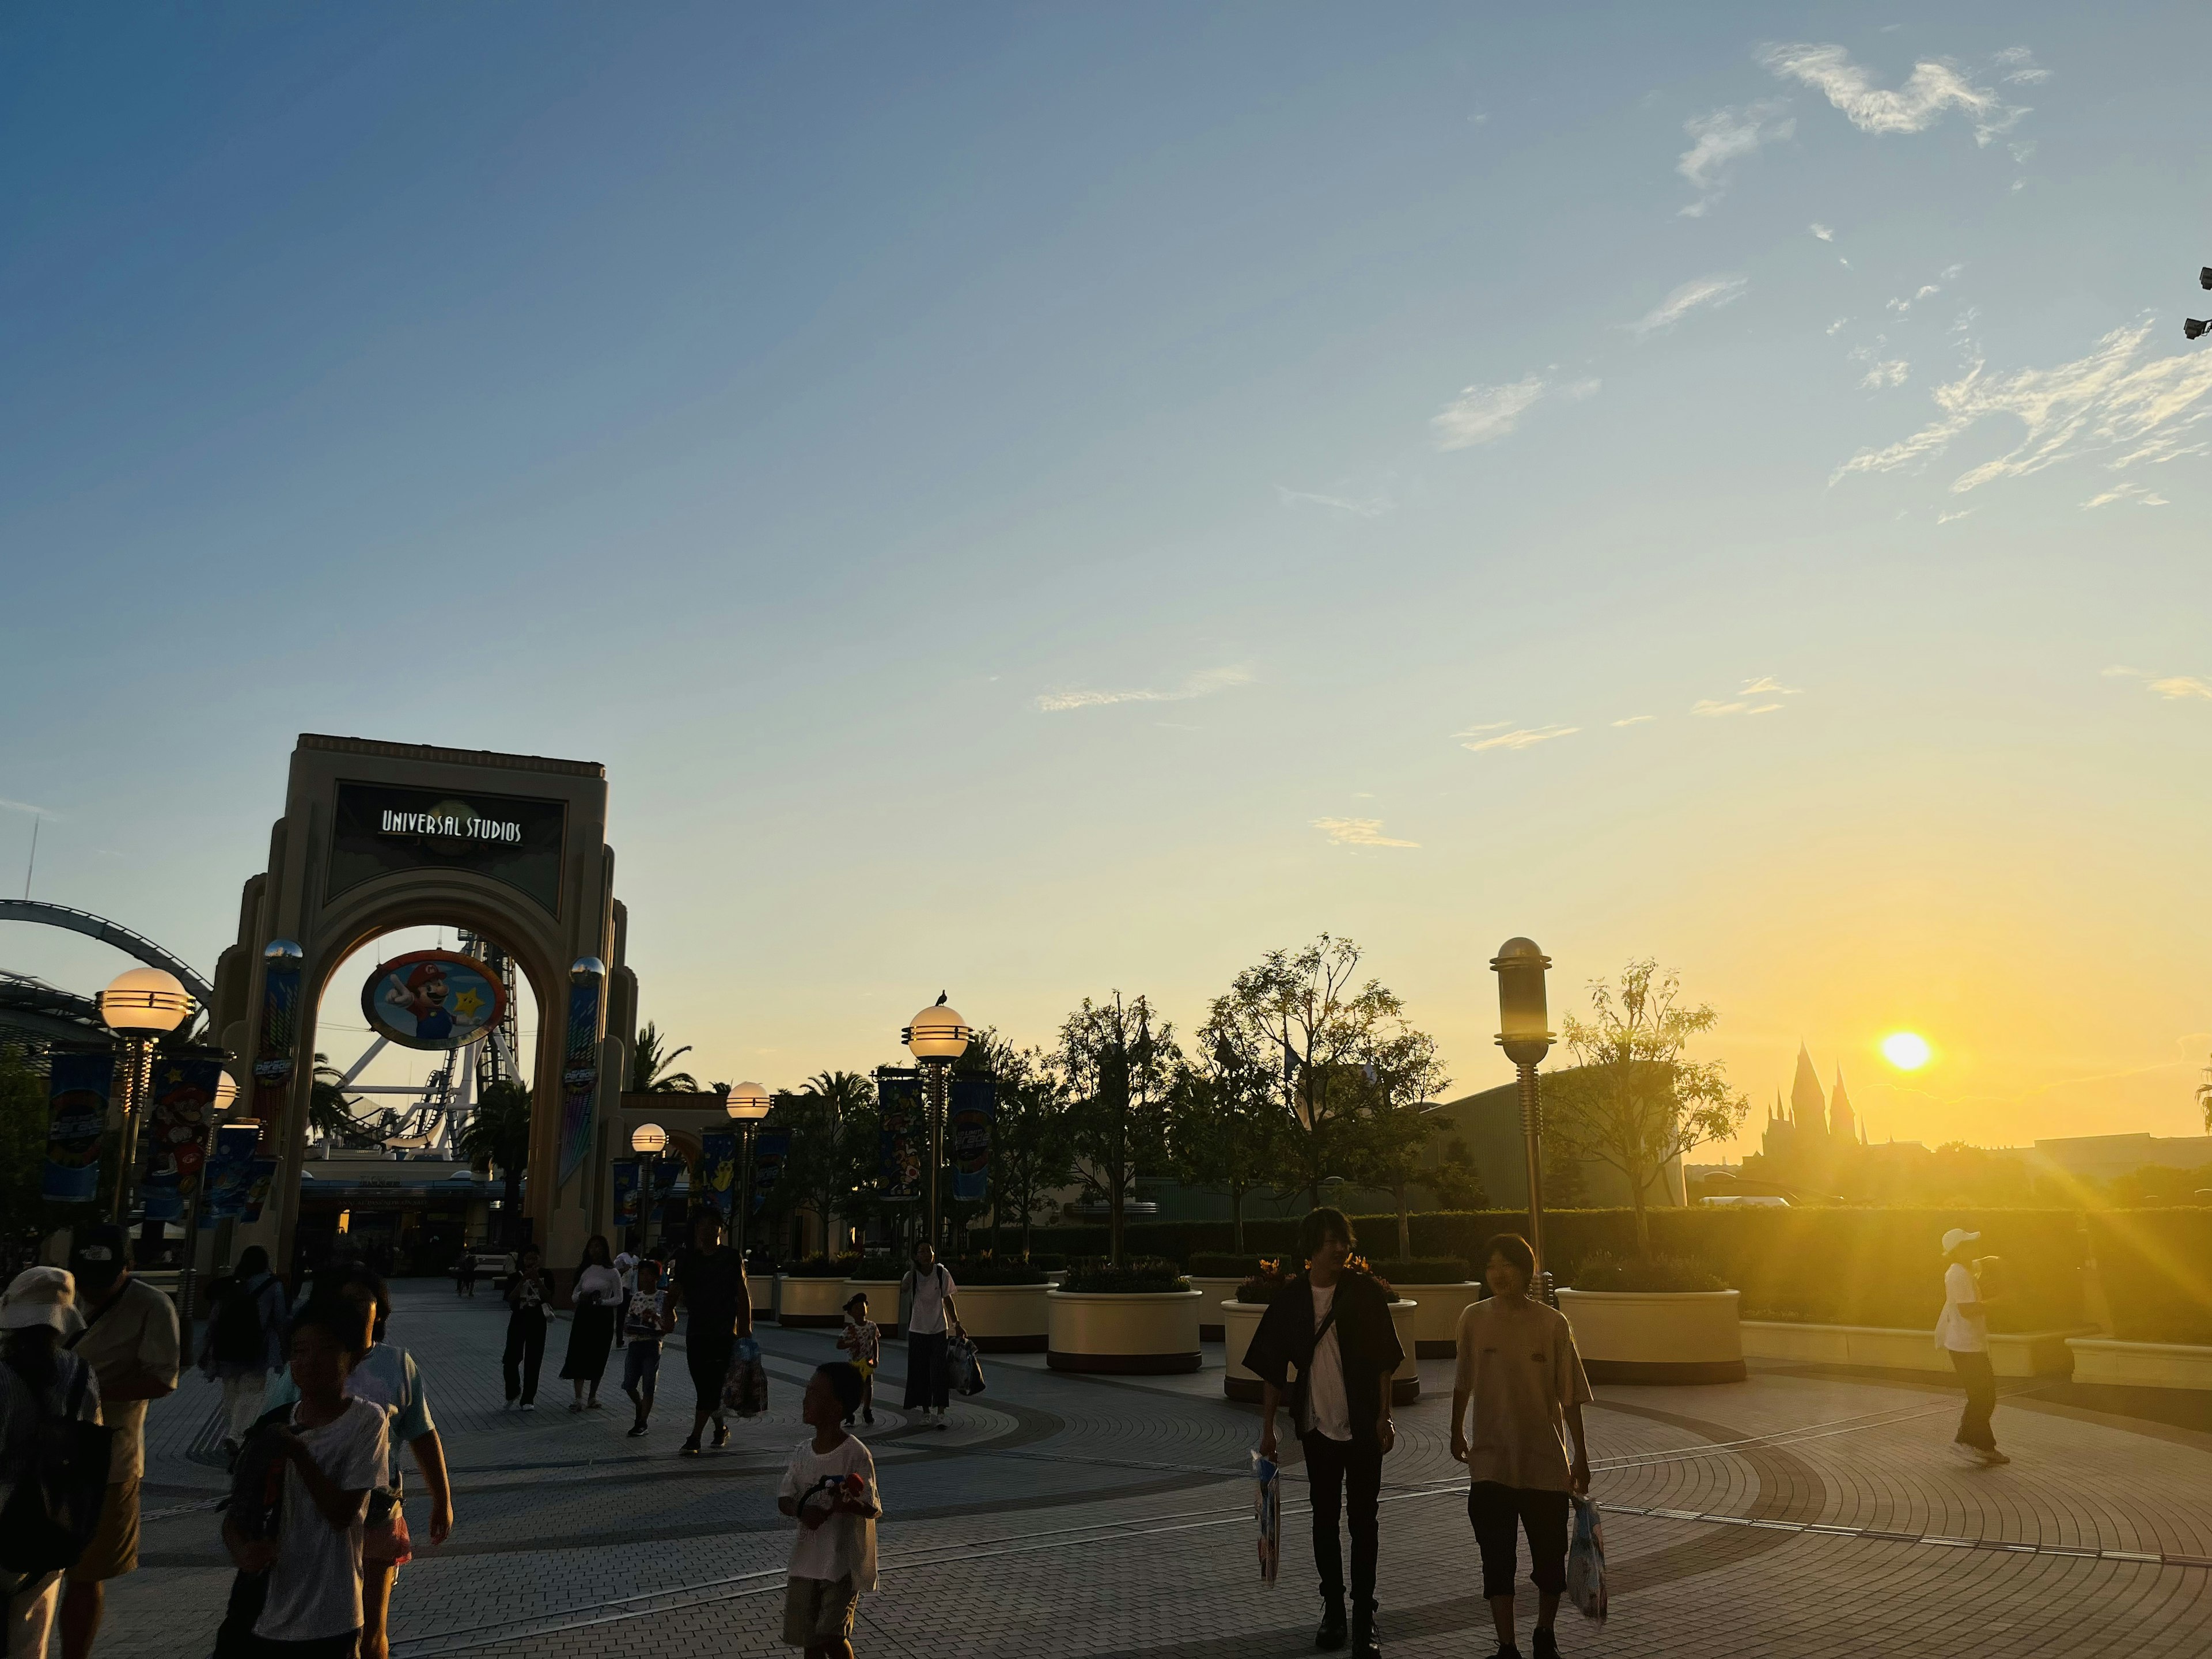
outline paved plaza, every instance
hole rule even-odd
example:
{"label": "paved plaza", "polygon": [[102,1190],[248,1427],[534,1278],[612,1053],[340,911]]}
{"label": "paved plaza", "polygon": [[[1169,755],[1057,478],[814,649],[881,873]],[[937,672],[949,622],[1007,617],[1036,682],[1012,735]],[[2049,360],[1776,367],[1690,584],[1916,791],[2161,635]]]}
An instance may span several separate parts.
{"label": "paved plaza", "polygon": [[[1930,1380],[1760,1366],[1747,1384],[1675,1389],[1601,1387],[1588,1418],[1612,1565],[1613,1617],[1601,1627],[1563,1612],[1563,1648],[1578,1655],[2203,1655],[2212,1626],[2212,1433],[2087,1407],[2067,1385],[2012,1384],[1997,1428],[2015,1462],[1998,1470],[1966,1466],[1950,1447],[1958,1397]],[[872,1445],[884,1500],[881,1592],[862,1599],[855,1644],[861,1655],[1158,1656],[1199,1659],[1308,1653],[1317,1613],[1297,1468],[1285,1487],[1282,1579],[1263,1589],[1254,1566],[1248,1462],[1257,1412],[1223,1400],[1218,1344],[1198,1375],[1168,1379],[1078,1377],[1048,1371],[1040,1355],[987,1358],[990,1390],[939,1434],[879,1405]],[[765,1419],[735,1425],[727,1452],[679,1460],[690,1389],[673,1351],[653,1437],[633,1441],[611,1364],[607,1410],[573,1416],[556,1373],[568,1328],[555,1324],[537,1413],[501,1411],[502,1304],[419,1281],[398,1286],[392,1335],[420,1361],[455,1475],[455,1535],[401,1573],[392,1626],[398,1658],[776,1654],[789,1531],[773,1498],[807,1371],[834,1355],[832,1334],[764,1328],[773,1407]],[[151,1413],[141,1571],[111,1586],[108,1659],[172,1659],[208,1652],[229,1580],[213,1503],[222,1488],[216,1392],[195,1375]],[[1447,1454],[1450,1362],[1424,1361],[1419,1402],[1397,1410],[1400,1444],[1385,1466],[1380,1635],[1391,1659],[1492,1650],[1460,1473]],[[878,1391],[896,1401],[903,1349],[889,1344]],[[410,1489],[410,1527],[427,1534],[426,1504]]]}

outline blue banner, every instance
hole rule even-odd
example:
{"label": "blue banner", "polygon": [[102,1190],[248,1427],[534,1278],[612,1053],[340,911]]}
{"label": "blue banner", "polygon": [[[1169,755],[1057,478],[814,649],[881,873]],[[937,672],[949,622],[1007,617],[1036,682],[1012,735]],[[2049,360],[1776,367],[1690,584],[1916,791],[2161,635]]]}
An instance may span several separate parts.
{"label": "blue banner", "polygon": [[654,1160],[650,1166],[653,1189],[650,1218],[652,1224],[658,1225],[668,1220],[668,1208],[672,1200],[675,1187],[684,1170],[683,1161],[678,1158],[664,1157]]}
{"label": "blue banner", "polygon": [[240,1219],[249,1224],[258,1221],[274,1184],[278,1163],[275,1158],[255,1158],[248,1168],[244,1207]]}
{"label": "blue banner", "polygon": [[594,1097],[599,1079],[599,1019],[601,989],[599,975],[588,975],[572,980],[562,1073],[563,1099],[558,1181],[564,1187],[590,1154]]}
{"label": "blue banner", "polygon": [[301,986],[299,948],[284,941],[274,941],[270,949],[289,951],[291,954],[265,959],[259,1036],[252,1070],[252,1112],[260,1127],[261,1145],[272,1151],[284,1144],[283,1131],[295,1062],[295,1047]]}
{"label": "blue banner", "polygon": [[738,1134],[733,1130],[704,1132],[700,1138],[702,1151],[690,1194],[695,1205],[709,1204],[726,1219],[733,1215],[732,1199],[736,1181]]}
{"label": "blue banner", "polygon": [[950,1079],[948,1151],[953,1170],[953,1198],[964,1202],[981,1202],[988,1195],[991,1159],[991,1145],[995,1117],[995,1079],[988,1074],[954,1073]]}
{"label": "blue banner", "polygon": [[206,1173],[206,1190],[201,1210],[202,1229],[213,1229],[221,1221],[241,1218],[248,1198],[258,1133],[258,1124],[251,1122],[222,1127],[217,1129],[215,1151]]}
{"label": "blue banner", "polygon": [[764,1210],[768,1192],[780,1179],[788,1161],[792,1132],[781,1128],[759,1130],[756,1134],[753,1146],[750,1213],[757,1213]]}
{"label": "blue banner", "polygon": [[115,1061],[112,1053],[57,1051],[51,1055],[49,1134],[41,1182],[42,1197],[57,1202],[89,1202],[96,1200],[100,1172],[100,1142],[106,1127]]}
{"label": "blue banner", "polygon": [[614,1224],[618,1232],[633,1229],[640,1225],[642,1209],[641,1195],[642,1170],[639,1160],[617,1160],[612,1167]]}
{"label": "blue banner", "polygon": [[920,1200],[923,1193],[923,1168],[927,1152],[927,1129],[924,1116],[921,1079],[917,1071],[887,1069],[877,1073],[879,1103],[879,1198],[887,1200]]}

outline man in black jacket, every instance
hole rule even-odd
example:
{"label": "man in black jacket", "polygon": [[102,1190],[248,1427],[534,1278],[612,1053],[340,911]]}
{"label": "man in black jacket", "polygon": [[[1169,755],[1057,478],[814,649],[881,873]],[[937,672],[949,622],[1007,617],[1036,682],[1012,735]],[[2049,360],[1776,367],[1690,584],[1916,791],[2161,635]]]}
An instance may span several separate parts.
{"label": "man in black jacket", "polygon": [[[1308,1271],[1290,1279],[1263,1315],[1243,1361],[1263,1382],[1261,1455],[1277,1456],[1276,1415],[1287,1391],[1305,1455],[1313,1521],[1314,1554],[1326,1610],[1315,1644],[1321,1649],[1341,1649],[1346,1641],[1345,1583],[1338,1523],[1340,1508],[1348,1500],[1352,1550],[1351,1643],[1355,1659],[1380,1659],[1374,1640],[1378,1530],[1377,1510],[1382,1457],[1395,1443],[1390,1409],[1390,1379],[1404,1358],[1389,1310],[1390,1298],[1370,1275],[1344,1271],[1354,1239],[1349,1219],[1337,1209],[1311,1210],[1300,1226],[1299,1248]],[[1294,1365],[1299,1375],[1296,1389],[1286,1389],[1286,1373]]]}

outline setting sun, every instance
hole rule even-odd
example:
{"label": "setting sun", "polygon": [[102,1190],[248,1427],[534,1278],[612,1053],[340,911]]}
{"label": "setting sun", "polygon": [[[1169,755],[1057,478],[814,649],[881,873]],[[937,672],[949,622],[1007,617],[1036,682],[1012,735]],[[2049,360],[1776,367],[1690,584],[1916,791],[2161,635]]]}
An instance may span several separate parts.
{"label": "setting sun", "polygon": [[1892,1065],[1903,1071],[1915,1071],[1925,1066],[1933,1055],[1931,1047],[1923,1036],[1911,1031],[1899,1031],[1882,1039],[1881,1048],[1884,1056]]}

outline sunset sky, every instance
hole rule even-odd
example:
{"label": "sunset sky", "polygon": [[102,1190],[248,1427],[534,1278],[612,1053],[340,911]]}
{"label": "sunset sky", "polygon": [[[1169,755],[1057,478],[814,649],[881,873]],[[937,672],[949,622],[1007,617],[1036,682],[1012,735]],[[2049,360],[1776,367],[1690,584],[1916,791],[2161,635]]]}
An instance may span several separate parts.
{"label": "sunset sky", "polygon": [[[134,15],[18,6],[0,27],[0,891],[31,893],[117,918],[211,970],[280,809],[289,749],[302,730],[604,761],[643,1005],[709,1077],[769,1083],[896,1059],[898,1027],[942,988],[972,1021],[1042,1042],[1082,995],[1145,991],[1183,1025],[1267,948],[1348,934],[1441,1043],[1458,1092],[1504,1080],[1488,957],[1516,933],[1552,953],[1554,1012],[1632,957],[1656,956],[1724,1015],[1712,1048],[1757,1103],[1784,1087],[1801,1039],[1881,1137],[2005,1144],[2101,1131],[2203,1133],[2192,1093],[2212,1045],[2212,562],[2206,550],[2212,352],[2182,339],[2212,247],[2199,136],[2212,10],[2043,4],[1867,8],[218,6]],[[124,963],[88,940],[10,927],[0,964],[90,992]],[[1923,1033],[1936,1059],[1908,1077],[1879,1054],[1894,1030]]]}

